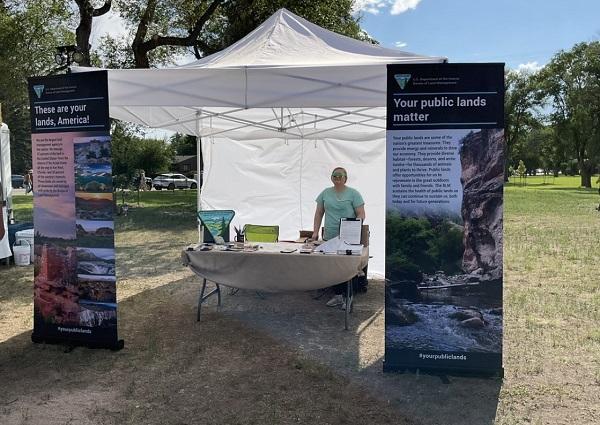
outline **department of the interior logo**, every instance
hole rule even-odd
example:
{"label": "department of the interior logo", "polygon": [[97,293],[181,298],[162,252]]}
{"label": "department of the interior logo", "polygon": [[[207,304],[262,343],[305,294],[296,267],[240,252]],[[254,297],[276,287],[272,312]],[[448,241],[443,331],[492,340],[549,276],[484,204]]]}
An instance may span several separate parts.
{"label": "department of the interior logo", "polygon": [[41,98],[42,95],[45,87],[44,85],[34,85],[33,88],[38,98]]}
{"label": "department of the interior logo", "polygon": [[402,90],[404,89],[411,78],[411,74],[395,74],[394,77],[399,86]]}

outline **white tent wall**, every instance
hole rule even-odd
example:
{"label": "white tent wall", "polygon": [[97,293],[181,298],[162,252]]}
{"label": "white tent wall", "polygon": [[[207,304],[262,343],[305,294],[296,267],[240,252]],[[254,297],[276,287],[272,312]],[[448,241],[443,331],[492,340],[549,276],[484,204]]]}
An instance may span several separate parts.
{"label": "white tent wall", "polygon": [[278,138],[240,141],[221,137],[217,138],[204,138],[201,143],[204,161],[204,183],[200,197],[199,204],[202,209],[232,209],[237,213],[232,224],[238,227],[248,223],[269,225],[276,224],[280,226],[280,239],[296,239],[300,229],[312,230],[317,195],[326,187],[331,185],[330,176],[332,169],[338,166],[345,167],[349,174],[348,185],[360,191],[364,198],[367,217],[365,223],[370,225],[370,254],[374,257],[370,260],[369,271],[370,276],[383,277],[385,258],[385,230],[384,225],[385,203],[385,140],[381,138],[368,141],[353,141],[334,139],[284,139]]}

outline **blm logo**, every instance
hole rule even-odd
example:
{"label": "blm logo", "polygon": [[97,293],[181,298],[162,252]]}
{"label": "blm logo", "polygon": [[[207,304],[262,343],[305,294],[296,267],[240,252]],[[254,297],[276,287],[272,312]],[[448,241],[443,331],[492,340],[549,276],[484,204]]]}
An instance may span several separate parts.
{"label": "blm logo", "polygon": [[39,99],[42,95],[45,87],[44,85],[35,85],[34,84],[33,89]]}
{"label": "blm logo", "polygon": [[411,78],[411,74],[395,74],[394,77],[397,83],[402,91],[404,89]]}

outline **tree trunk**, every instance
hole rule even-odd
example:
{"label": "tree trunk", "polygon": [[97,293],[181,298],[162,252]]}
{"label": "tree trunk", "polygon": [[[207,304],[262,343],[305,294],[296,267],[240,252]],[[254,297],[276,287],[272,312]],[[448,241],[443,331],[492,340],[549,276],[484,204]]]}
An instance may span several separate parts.
{"label": "tree trunk", "polygon": [[83,55],[83,60],[79,62],[79,65],[88,67],[91,66],[90,53],[90,46],[89,42],[91,34],[93,18],[106,14],[111,8],[112,0],[105,0],[105,3],[99,8],[95,9],[90,1],[91,0],[76,0],[80,15],[79,25],[76,29],[76,44],[79,50]]}
{"label": "tree trunk", "polygon": [[580,159],[578,162],[581,179],[581,187],[589,188],[593,187],[592,186],[591,180],[593,167],[591,161],[587,160]]}
{"label": "tree trunk", "polygon": [[80,9],[80,21],[78,26],[76,30],[76,44],[80,51],[83,55],[84,60],[78,63],[81,66],[87,67],[91,66],[90,60],[89,41],[91,33],[92,27],[92,13],[93,11],[83,5]]}
{"label": "tree trunk", "polygon": [[581,172],[581,186],[586,188],[590,188],[592,187],[591,182],[591,173],[588,171],[584,169],[582,169]]}
{"label": "tree trunk", "polygon": [[131,47],[133,51],[136,68],[149,68],[148,50],[145,45],[145,39],[150,25],[154,18],[156,6],[156,0],[149,0],[142,15]]}

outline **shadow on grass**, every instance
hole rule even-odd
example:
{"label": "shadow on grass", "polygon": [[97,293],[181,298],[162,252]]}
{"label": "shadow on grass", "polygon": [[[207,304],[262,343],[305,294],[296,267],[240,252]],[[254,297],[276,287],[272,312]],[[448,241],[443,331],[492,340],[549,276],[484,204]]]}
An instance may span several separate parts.
{"label": "shadow on grass", "polygon": [[548,187],[543,190],[554,191],[569,192],[573,193],[591,195],[596,194],[598,193],[597,189],[591,188],[579,188],[559,187]]}
{"label": "shadow on grass", "polygon": [[538,183],[523,185],[508,183],[510,184],[505,184],[505,188],[518,189],[524,189],[522,190],[533,189],[543,191],[556,191],[591,194],[599,192],[595,187],[588,188],[573,186],[574,187],[568,186],[558,185],[550,183]]}
{"label": "shadow on grass", "polygon": [[67,353],[62,346],[39,345],[30,343],[30,332],[23,333],[0,344],[0,378],[3,383],[3,394],[0,406],[0,422],[4,424],[17,423],[134,423],[157,424],[200,423],[222,424],[241,423],[361,423],[364,415],[375,423],[413,423],[388,406],[372,398],[363,389],[348,384],[347,380],[306,359],[264,334],[222,315],[208,312],[201,324],[195,321],[193,302],[197,286],[188,284],[186,278],[139,294],[120,303],[120,336],[125,338],[126,348],[119,352],[79,348]]}
{"label": "shadow on grass", "polygon": [[98,423],[109,424],[132,423],[158,424],[197,423],[225,424],[238,423],[306,423],[441,424],[490,423],[494,420],[501,383],[496,380],[452,377],[450,386],[431,376],[383,374],[381,367],[383,344],[382,287],[376,288],[357,301],[350,332],[343,331],[343,312],[323,306],[324,301],[315,301],[307,293],[267,295],[264,301],[250,292],[225,297],[223,309],[217,313],[214,303],[203,308],[202,322],[195,322],[195,303],[199,286],[190,276],[138,294],[119,303],[120,337],[125,339],[125,349],[119,352],[78,348],[69,353],[61,346],[32,344],[27,331],[0,344],[0,380],[3,384],[3,395],[0,401],[0,423]]}
{"label": "shadow on grass", "polygon": [[190,223],[196,223],[196,207],[188,205],[171,205],[167,206],[159,205],[152,205],[154,206],[130,207],[127,216],[116,216],[116,222],[121,232],[144,230],[163,229],[176,230],[182,228],[190,228]]}

